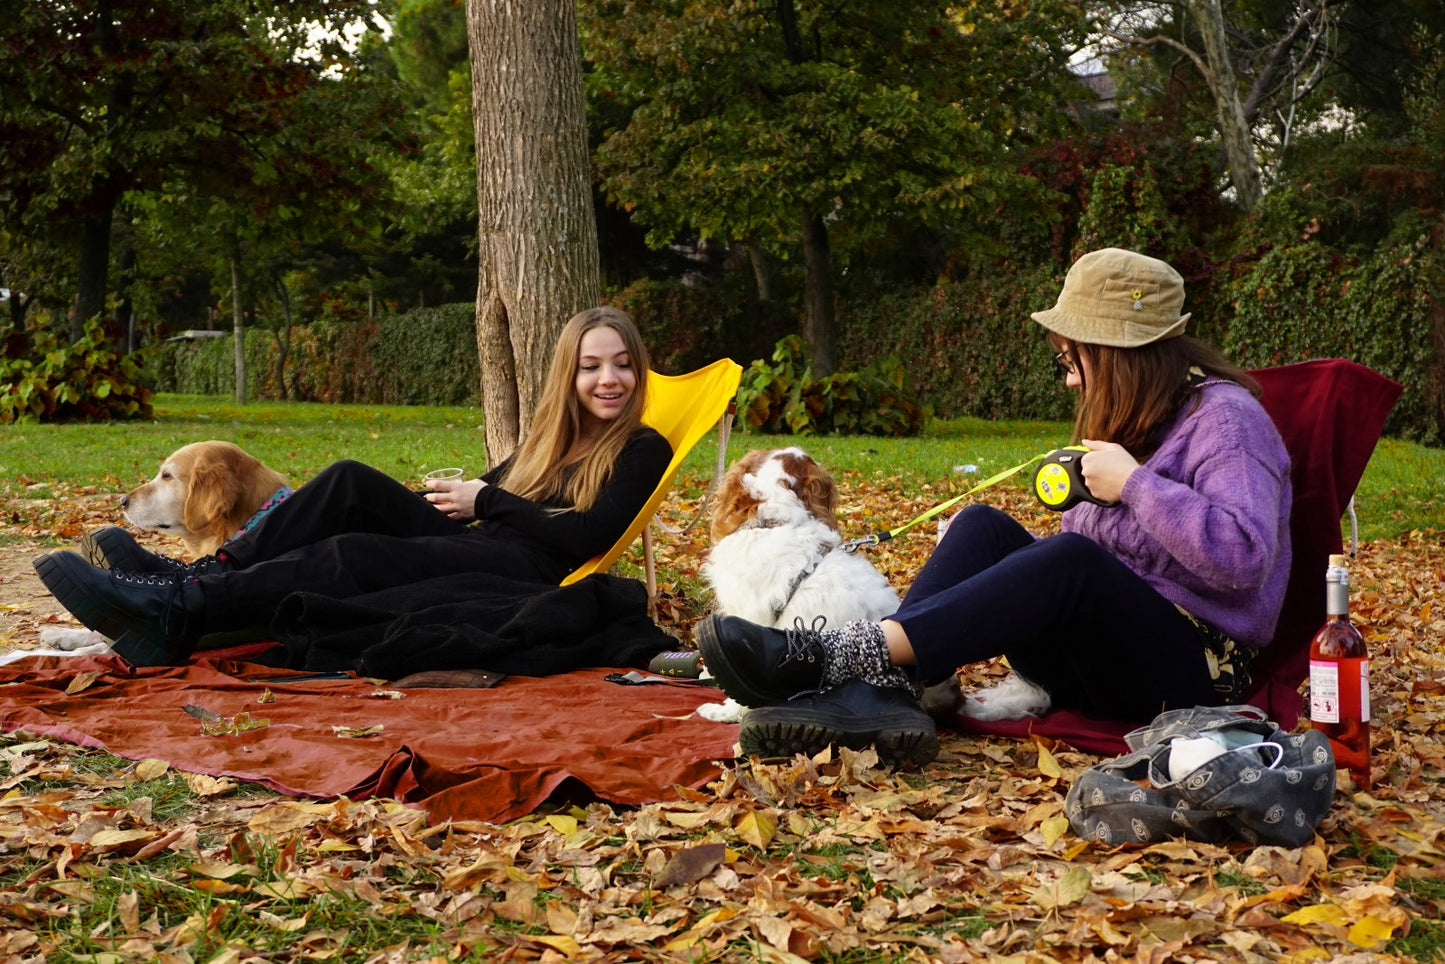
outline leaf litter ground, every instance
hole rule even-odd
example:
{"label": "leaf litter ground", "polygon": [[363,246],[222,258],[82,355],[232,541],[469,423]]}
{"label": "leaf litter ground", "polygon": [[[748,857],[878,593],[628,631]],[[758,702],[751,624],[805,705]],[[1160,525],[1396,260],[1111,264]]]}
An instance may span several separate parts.
{"label": "leaf litter ground", "polygon": [[[385,799],[317,801],[281,797],[259,788],[18,734],[0,738],[0,960],[424,961],[428,960],[1093,961],[1348,961],[1445,959],[1445,726],[1445,557],[1439,533],[1413,533],[1364,545],[1353,565],[1353,613],[1371,645],[1375,787],[1353,788],[1343,771],[1336,803],[1311,844],[1297,849],[1208,845],[1182,840],[1146,847],[1099,847],[1069,832],[1062,801],[1074,776],[1098,759],[1053,742],[979,739],[946,732],[938,760],[919,771],[882,769],[872,751],[731,765],[708,788],[637,808],[560,801],[511,824],[458,823],[430,826],[423,814]],[[114,520],[114,494],[49,488],[5,502],[0,529],[0,648],[35,649],[41,625],[69,623],[29,570],[33,554]],[[696,571],[707,548],[695,501],[673,497],[662,511],[660,621],[684,641],[708,604]],[[845,534],[852,536],[896,526],[953,494],[852,477],[843,479]],[[932,523],[868,552],[896,586],[906,586],[932,545]],[[984,494],[1043,533],[1058,522],[1011,490]],[[985,664],[964,669],[964,688],[987,684],[1006,670]]]}

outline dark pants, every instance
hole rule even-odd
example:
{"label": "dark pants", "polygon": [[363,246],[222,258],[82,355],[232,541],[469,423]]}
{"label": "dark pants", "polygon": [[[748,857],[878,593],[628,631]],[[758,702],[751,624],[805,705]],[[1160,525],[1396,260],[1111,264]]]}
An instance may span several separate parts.
{"label": "dark pants", "polygon": [[1217,704],[1202,643],[1191,621],[1111,553],[1084,535],[1065,533],[1037,540],[1006,513],[977,504],[959,512],[892,618],[902,625],[912,643],[921,679],[930,683],[946,678],[960,665],[1002,655],[1018,673],[1048,690],[1055,705],[1110,719],[1149,719],[1165,708]]}
{"label": "dark pants", "polygon": [[250,532],[224,545],[218,553],[237,568],[199,577],[204,606],[200,629],[206,634],[267,627],[282,598],[294,592],[309,592],[339,599],[462,572],[488,573],[553,584],[565,575],[558,564],[486,529],[450,519],[415,492],[371,466],[347,460],[329,466],[268,513]]}

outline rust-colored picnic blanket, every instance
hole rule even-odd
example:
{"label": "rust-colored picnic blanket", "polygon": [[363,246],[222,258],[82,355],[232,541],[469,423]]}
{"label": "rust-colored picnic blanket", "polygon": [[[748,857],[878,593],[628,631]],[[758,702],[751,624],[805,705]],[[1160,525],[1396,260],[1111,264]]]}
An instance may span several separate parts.
{"label": "rust-colored picnic blanket", "polygon": [[[592,668],[541,678],[511,676],[492,688],[449,688],[396,690],[344,673],[327,679],[214,654],[187,665],[133,670],[117,656],[35,657],[0,667],[0,729],[46,735],[132,759],[157,758],[186,771],[255,781],[292,796],[388,796],[425,809],[432,820],[471,819],[501,822],[527,814],[554,793],[632,805],[674,798],[677,786],[700,787],[720,773],[718,761],[731,759],[739,727],[700,718],[694,711],[702,703],[723,701],[719,690],[687,683],[620,685],[603,679],[612,670]],[[185,711],[188,704],[229,719],[245,712],[267,725],[229,735],[202,735],[202,719]],[[369,736],[341,735],[336,727],[362,732],[381,726]]]}

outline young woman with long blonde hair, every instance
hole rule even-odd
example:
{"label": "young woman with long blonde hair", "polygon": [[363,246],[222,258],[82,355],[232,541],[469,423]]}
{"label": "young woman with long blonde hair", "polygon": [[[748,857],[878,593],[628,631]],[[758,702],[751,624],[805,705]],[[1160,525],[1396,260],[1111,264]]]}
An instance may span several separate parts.
{"label": "young woman with long blonde hair", "polygon": [[113,639],[113,649],[135,665],[165,665],[184,661],[202,636],[246,634],[262,638],[282,599],[295,592],[345,599],[463,572],[553,585],[574,568],[612,545],[644,505],[672,459],[669,442],[641,421],[647,389],[648,353],[630,317],[614,308],[596,307],[576,314],[562,329],[530,434],[512,456],[476,479],[439,481],[423,497],[376,469],[348,459],[332,464],[271,511],[254,528],[197,562],[184,564],[148,552],[115,526],[87,537],[86,555],[62,550],[36,558],[34,566],[49,590],[81,623]]}

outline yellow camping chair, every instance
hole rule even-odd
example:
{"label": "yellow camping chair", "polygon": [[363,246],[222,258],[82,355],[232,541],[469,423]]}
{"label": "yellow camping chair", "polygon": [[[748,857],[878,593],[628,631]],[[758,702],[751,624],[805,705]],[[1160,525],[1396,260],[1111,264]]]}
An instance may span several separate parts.
{"label": "yellow camping chair", "polygon": [[643,545],[649,603],[656,598],[656,579],[649,524],[664,498],[677,471],[690,449],[716,424],[720,432],[716,475],[720,477],[726,456],[726,440],[742,370],[737,363],[725,357],[691,373],[671,376],[650,372],[648,378],[648,396],[642,420],[667,438],[673,449],[673,457],[651,496],[630,525],[611,548],[585,563],[562,580],[562,585],[568,585],[590,574],[607,569],[641,534]]}

